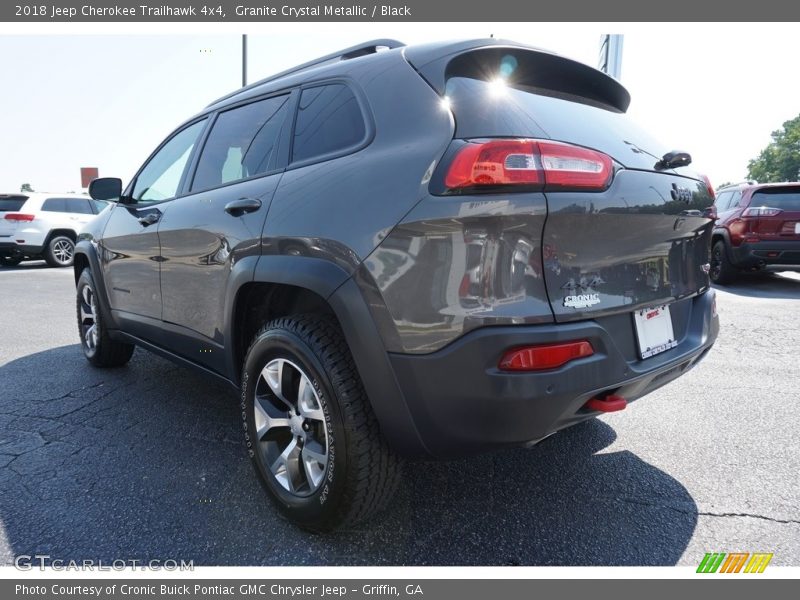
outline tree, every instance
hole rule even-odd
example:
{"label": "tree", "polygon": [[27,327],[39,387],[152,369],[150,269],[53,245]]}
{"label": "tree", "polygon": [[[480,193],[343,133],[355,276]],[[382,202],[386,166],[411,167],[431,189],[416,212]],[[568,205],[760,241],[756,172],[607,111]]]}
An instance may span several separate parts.
{"label": "tree", "polygon": [[20,188],[20,192],[34,192],[34,191],[30,183],[23,183]]}
{"label": "tree", "polygon": [[717,186],[717,191],[732,184],[732,182],[728,181],[727,181]]}
{"label": "tree", "polygon": [[782,128],[772,132],[771,136],[773,141],[765,148],[761,152],[758,157],[748,162],[748,178],[764,183],[768,182],[797,181],[800,177],[800,114],[793,119],[785,122]]}

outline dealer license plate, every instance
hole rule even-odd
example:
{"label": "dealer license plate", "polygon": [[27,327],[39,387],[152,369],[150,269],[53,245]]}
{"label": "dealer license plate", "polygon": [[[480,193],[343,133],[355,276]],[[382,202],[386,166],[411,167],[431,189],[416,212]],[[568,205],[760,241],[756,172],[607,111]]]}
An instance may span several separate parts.
{"label": "dealer license plate", "polygon": [[662,306],[638,310],[633,313],[640,357],[646,359],[675,347],[677,343],[674,335],[669,306]]}

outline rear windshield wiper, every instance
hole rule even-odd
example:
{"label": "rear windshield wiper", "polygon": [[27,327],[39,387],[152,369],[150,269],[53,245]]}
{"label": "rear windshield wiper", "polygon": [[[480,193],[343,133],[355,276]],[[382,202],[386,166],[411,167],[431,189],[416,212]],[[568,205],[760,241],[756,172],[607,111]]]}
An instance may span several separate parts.
{"label": "rear windshield wiper", "polygon": [[664,154],[662,158],[655,164],[654,168],[657,170],[662,170],[688,166],[692,161],[691,155],[685,151],[674,150]]}

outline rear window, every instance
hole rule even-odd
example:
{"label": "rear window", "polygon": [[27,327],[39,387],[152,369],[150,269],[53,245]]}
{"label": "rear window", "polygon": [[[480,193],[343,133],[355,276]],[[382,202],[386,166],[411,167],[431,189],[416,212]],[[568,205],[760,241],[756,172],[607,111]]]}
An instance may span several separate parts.
{"label": "rear window", "polygon": [[448,79],[445,86],[445,95],[454,114],[457,127],[456,136],[460,138],[505,137],[522,137],[547,138],[593,148],[606,153],[625,166],[630,168],[653,169],[657,160],[669,150],[646,133],[627,115],[581,97],[538,88],[508,83],[499,78],[486,80],[456,76]]}
{"label": "rear window", "polygon": [[750,203],[750,207],[758,207],[762,206],[781,209],[785,211],[800,211],[800,189],[781,189],[766,189],[755,192],[752,197]]}
{"label": "rear window", "polygon": [[15,212],[19,211],[27,200],[27,197],[23,196],[14,196],[10,197],[0,197],[0,212]]}

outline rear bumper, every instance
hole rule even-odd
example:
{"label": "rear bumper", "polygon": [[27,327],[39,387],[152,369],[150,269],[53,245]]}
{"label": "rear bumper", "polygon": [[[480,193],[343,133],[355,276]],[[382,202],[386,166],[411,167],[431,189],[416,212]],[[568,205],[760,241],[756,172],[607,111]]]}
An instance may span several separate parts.
{"label": "rear bumper", "polygon": [[21,254],[25,256],[35,256],[40,254],[43,250],[42,246],[29,245],[25,244],[19,244],[13,241],[0,241],[0,256],[17,256]]}
{"label": "rear bumper", "polygon": [[[390,360],[420,438],[430,454],[440,457],[453,457],[537,441],[558,430],[599,415],[583,407],[587,401],[599,394],[614,393],[632,401],[660,387],[684,373],[702,359],[717,338],[720,322],[712,314],[713,290],[701,296],[683,301],[675,313],[686,316],[684,327],[675,330],[680,343],[673,349],[643,361],[632,355],[631,348],[635,346],[632,318],[625,314],[612,319],[550,325],[486,327],[473,331],[441,350],[429,355],[390,354]],[[497,370],[498,359],[511,346],[588,339],[596,352],[593,356],[574,361],[558,369],[536,373],[508,373]]]}
{"label": "rear bumper", "polygon": [[779,241],[769,242],[742,243],[739,247],[731,247],[732,261],[741,268],[764,268],[769,269],[783,267],[800,269],[800,241]]}

